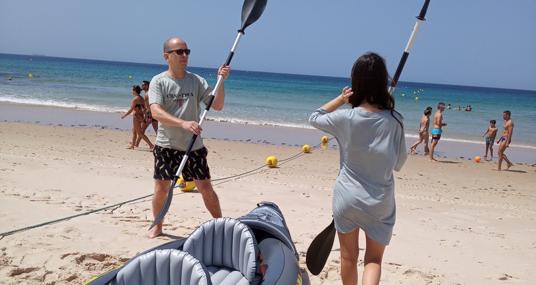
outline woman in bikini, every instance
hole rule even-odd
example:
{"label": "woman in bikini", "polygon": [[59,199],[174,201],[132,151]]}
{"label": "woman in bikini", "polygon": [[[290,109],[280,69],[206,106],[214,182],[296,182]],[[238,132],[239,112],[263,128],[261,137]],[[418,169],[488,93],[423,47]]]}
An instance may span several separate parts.
{"label": "woman in bikini", "polygon": [[137,85],[132,86],[132,96],[134,97],[131,102],[131,106],[129,110],[120,118],[123,119],[130,114],[133,113],[133,119],[132,140],[128,149],[134,149],[136,142],[137,137],[142,138],[149,146],[152,151],[153,145],[144,133],[142,128],[142,124],[145,119],[145,103],[144,99],[140,95],[141,91],[141,87]]}

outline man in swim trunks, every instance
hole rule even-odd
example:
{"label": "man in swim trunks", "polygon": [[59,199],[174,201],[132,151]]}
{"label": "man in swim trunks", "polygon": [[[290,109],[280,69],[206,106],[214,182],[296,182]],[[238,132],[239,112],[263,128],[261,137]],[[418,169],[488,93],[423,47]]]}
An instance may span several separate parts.
{"label": "man in swim trunks", "polygon": [[507,157],[505,153],[506,149],[510,145],[513,133],[514,124],[511,118],[511,112],[507,110],[503,112],[504,126],[504,130],[501,137],[497,142],[499,145],[498,156],[499,156],[498,165],[498,170],[501,171],[502,162],[504,159],[507,163],[507,170],[513,165]]}
{"label": "man in swim trunks", "polygon": [[[187,70],[190,52],[187,43],[179,37],[172,37],[165,41],[163,48],[163,56],[168,65],[168,69],[152,78],[148,93],[152,117],[159,120],[159,126],[155,146],[153,151],[154,159],[154,194],[152,204],[153,215],[156,218],[164,205],[171,183],[188,148],[193,135],[198,135],[187,159],[182,174],[185,181],[194,181],[203,199],[205,206],[213,218],[217,218],[222,216],[219,199],[213,188],[207,160],[208,151],[204,145],[201,136],[202,128],[198,123],[202,111],[201,104],[207,105],[213,100],[212,107],[215,111],[223,110],[225,94],[223,81],[215,91],[215,97],[211,98],[212,89],[204,78]],[[162,234],[162,221],[150,230],[148,237],[153,238]],[[231,69],[223,64],[218,71],[218,75],[225,81],[229,75]]]}
{"label": "man in swim trunks", "polygon": [[[142,81],[142,83],[141,87],[144,92],[144,97],[143,95],[144,102],[144,106],[145,110],[144,117],[141,127],[144,134],[148,126],[152,124],[152,125],[156,135],[157,134],[158,126],[158,121],[153,118],[151,112],[149,102],[148,89],[149,91],[149,81]],[[135,146],[138,147],[140,142],[141,138],[138,137],[137,141]]]}
{"label": "man in swim trunks", "polygon": [[144,97],[146,104],[146,111],[147,109],[146,118],[146,123],[147,125],[152,124],[153,130],[154,128],[155,133],[157,133],[158,127],[158,121],[152,117],[151,112],[151,110],[149,104],[149,98],[148,94],[149,86],[149,81],[143,81],[142,86],[141,84],[142,89],[144,92]]}
{"label": "man in swim trunks", "polygon": [[433,161],[438,161],[434,158],[434,154],[435,148],[439,141],[441,137],[442,131],[442,127],[448,125],[445,123],[443,123],[443,118],[442,114],[445,109],[445,103],[441,102],[439,102],[437,106],[437,110],[434,115],[433,122],[433,128],[431,132],[432,138],[431,143],[430,160]]}

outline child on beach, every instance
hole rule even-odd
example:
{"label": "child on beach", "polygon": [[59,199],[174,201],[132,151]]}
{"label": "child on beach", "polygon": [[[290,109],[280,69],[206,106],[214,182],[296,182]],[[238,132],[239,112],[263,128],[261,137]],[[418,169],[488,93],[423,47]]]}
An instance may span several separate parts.
{"label": "child on beach", "polygon": [[[494,159],[493,158],[493,146],[496,136],[497,132],[496,121],[494,120],[490,120],[490,124],[483,136],[485,139],[486,147],[484,159],[488,161]],[[488,150],[490,154],[490,159],[488,160]]]}
{"label": "child on beach", "polygon": [[[385,248],[390,241],[395,220],[395,203],[393,170],[400,171],[407,157],[402,117],[394,108],[394,100],[388,91],[388,74],[383,58],[374,53],[367,53],[356,60],[351,73],[352,87],[343,88],[342,93],[311,114],[309,121],[311,125],[336,137],[341,149],[340,163],[341,168],[335,183],[332,205],[335,224],[340,244],[341,266],[341,275],[343,284],[357,284],[357,266],[359,251],[359,229],[363,230],[366,236],[366,246],[363,277],[364,284],[378,284],[380,280],[382,259]],[[337,109],[347,103],[351,103],[352,109]]]}
{"label": "child on beach", "polygon": [[145,103],[144,99],[140,95],[141,91],[141,87],[137,85],[132,87],[132,96],[134,97],[131,102],[131,106],[129,110],[120,118],[123,119],[127,116],[133,112],[133,121],[132,136],[132,140],[128,149],[134,149],[138,136],[142,139],[148,144],[150,149],[153,150],[153,145],[144,133],[142,129],[142,124],[145,119]]}
{"label": "child on beach", "polygon": [[423,142],[424,142],[424,149],[425,155],[429,155],[429,148],[428,144],[429,138],[429,134],[430,116],[432,112],[432,107],[426,107],[426,108],[422,117],[421,117],[419,129],[419,140],[412,145],[410,149],[412,154],[416,154],[416,149],[419,144]]}

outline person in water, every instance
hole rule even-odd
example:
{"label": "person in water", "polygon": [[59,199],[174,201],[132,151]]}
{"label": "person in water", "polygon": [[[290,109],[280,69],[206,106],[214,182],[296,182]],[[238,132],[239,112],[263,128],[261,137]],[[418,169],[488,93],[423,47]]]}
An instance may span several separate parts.
{"label": "person in water", "polygon": [[[483,136],[485,139],[486,146],[485,153],[485,157],[484,155],[485,160],[489,160],[488,161],[493,159],[493,144],[494,144],[498,129],[497,129],[495,120],[490,120],[490,124]],[[488,159],[488,151],[490,154],[490,159]]]}
{"label": "person in water", "polygon": [[431,132],[432,138],[431,143],[430,160],[434,161],[438,161],[434,158],[434,152],[437,145],[441,137],[442,133],[442,127],[447,126],[447,124],[443,122],[443,117],[442,113],[443,113],[445,109],[445,105],[443,102],[439,102],[437,106],[437,110],[434,115],[433,122],[433,128]]}
{"label": "person in water", "polygon": [[430,116],[432,112],[432,107],[426,107],[420,121],[419,132],[419,140],[412,145],[410,149],[412,154],[415,154],[417,146],[421,143],[424,142],[424,154],[427,155],[429,154],[429,144],[428,146],[429,138],[429,137]]}
{"label": "person in water", "polygon": [[126,113],[122,115],[121,119],[123,119],[130,114],[133,113],[133,121],[132,136],[132,140],[128,149],[134,149],[138,137],[146,142],[151,150],[153,149],[153,145],[144,133],[142,129],[142,124],[145,119],[145,106],[144,99],[140,96],[141,91],[141,87],[137,85],[132,87],[132,94],[133,98],[131,102],[131,107]]}
{"label": "person in water", "polygon": [[514,124],[511,118],[511,112],[507,110],[503,112],[504,130],[501,137],[497,142],[499,144],[498,157],[499,157],[498,162],[498,170],[501,171],[502,162],[504,159],[507,163],[507,170],[513,165],[506,155],[505,152],[509,146],[511,142],[513,134]]}
{"label": "person in water", "polygon": [[[340,170],[335,183],[332,203],[334,220],[340,244],[341,266],[341,275],[343,284],[358,284],[357,266],[359,251],[359,233],[361,228],[366,236],[366,248],[364,260],[363,284],[378,284],[380,279],[382,260],[385,248],[389,244],[395,222],[395,203],[393,170],[399,171],[405,163],[407,156],[402,117],[395,109],[394,99],[388,91],[388,75],[384,60],[377,53],[366,53],[357,59],[353,66],[351,74],[352,88],[344,87],[342,93],[312,113],[309,119],[311,125],[334,136],[340,145]],[[351,104],[352,109],[338,109],[346,103]]]}
{"label": "person in water", "polygon": [[[156,143],[154,150],[154,194],[152,204],[153,216],[157,217],[163,206],[171,183],[188,148],[193,135],[198,135],[182,172],[185,181],[194,181],[197,188],[201,194],[205,205],[212,217],[217,218],[222,216],[219,200],[217,195],[212,186],[210,173],[207,161],[207,151],[200,136],[202,129],[198,123],[201,113],[201,102],[208,106],[211,98],[212,89],[204,78],[186,70],[191,50],[183,39],[176,37],[172,37],[165,41],[163,49],[163,56],[168,64],[168,70],[153,77],[149,86],[149,101],[152,117],[159,121]],[[223,81],[215,92],[212,107],[215,111],[223,110],[225,94]],[[148,235],[151,239],[162,234],[162,221],[151,229]],[[222,65],[218,71],[218,76],[222,76],[224,80],[229,76],[230,70],[229,66]]]}

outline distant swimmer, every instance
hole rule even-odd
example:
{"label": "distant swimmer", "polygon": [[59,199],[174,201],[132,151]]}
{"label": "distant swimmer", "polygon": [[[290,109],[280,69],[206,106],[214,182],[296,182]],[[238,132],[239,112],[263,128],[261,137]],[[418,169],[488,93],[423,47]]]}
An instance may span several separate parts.
{"label": "distant swimmer", "polygon": [[503,112],[504,126],[504,130],[501,136],[497,142],[499,144],[498,157],[499,155],[498,166],[498,170],[501,171],[502,162],[504,159],[507,163],[507,170],[513,165],[507,157],[505,153],[506,150],[510,145],[513,134],[514,124],[511,118],[511,112],[507,110]]}
{"label": "distant swimmer", "polygon": [[431,132],[432,138],[431,143],[430,160],[434,161],[438,161],[434,158],[434,152],[437,145],[441,137],[442,133],[442,127],[447,126],[447,124],[443,122],[443,117],[442,113],[444,112],[445,108],[445,103],[441,102],[437,104],[437,110],[434,115],[433,124],[433,128]]}
{"label": "distant swimmer", "polygon": [[423,142],[424,142],[424,149],[425,155],[429,155],[429,144],[428,146],[429,139],[429,135],[430,117],[433,108],[429,106],[425,109],[422,117],[421,118],[419,128],[419,140],[412,145],[410,149],[411,153],[414,154],[416,153],[416,149],[419,144]]}
{"label": "distant swimmer", "polygon": [[[485,152],[485,156],[484,156],[486,160],[492,160],[493,158],[493,146],[496,136],[498,130],[496,126],[496,121],[494,120],[490,120],[490,124],[483,136],[485,138],[486,148]],[[490,159],[488,159],[488,150],[490,154]]]}

